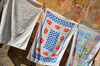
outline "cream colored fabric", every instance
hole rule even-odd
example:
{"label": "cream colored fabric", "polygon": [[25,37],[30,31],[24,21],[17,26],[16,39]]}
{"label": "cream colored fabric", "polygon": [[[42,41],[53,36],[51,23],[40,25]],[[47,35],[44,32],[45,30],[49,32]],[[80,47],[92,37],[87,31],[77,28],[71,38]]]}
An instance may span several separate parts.
{"label": "cream colored fabric", "polygon": [[29,40],[33,29],[41,12],[42,8],[42,5],[39,3],[33,0],[7,0],[5,5],[2,18],[1,22],[0,31],[0,43],[6,44],[17,48],[25,50],[27,46]]}
{"label": "cream colored fabric", "polygon": [[77,23],[62,16],[47,8],[45,8],[45,13],[43,10],[41,19],[37,33],[34,40],[33,44],[29,53],[27,57],[27,58],[33,62],[49,66],[59,66],[61,59],[65,51],[66,47],[67,47],[70,40],[73,34],[77,27]]}

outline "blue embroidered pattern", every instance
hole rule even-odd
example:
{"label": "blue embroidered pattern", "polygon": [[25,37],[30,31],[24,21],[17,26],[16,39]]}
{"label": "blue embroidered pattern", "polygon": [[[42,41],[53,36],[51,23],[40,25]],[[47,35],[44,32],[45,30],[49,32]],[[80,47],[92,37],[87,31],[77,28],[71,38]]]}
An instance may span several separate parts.
{"label": "blue embroidered pattern", "polygon": [[57,60],[57,58],[45,57],[40,54],[39,54],[34,51],[33,55],[31,56],[33,57],[44,62],[50,62],[55,63]]}
{"label": "blue embroidered pattern", "polygon": [[51,13],[48,11],[47,12],[47,18],[48,16],[51,20],[52,18],[52,21],[57,22],[57,24],[61,25],[67,27],[65,26],[73,28],[75,24],[76,23],[73,23],[62,20],[55,16]]}
{"label": "blue embroidered pattern", "polygon": [[[62,20],[59,18],[53,15],[52,13],[50,13],[49,11],[47,11],[46,16],[42,25],[41,30],[42,30],[43,27],[46,21],[46,18],[48,17],[53,20],[51,20],[62,26],[65,26],[66,27],[67,26],[67,27],[70,27],[71,28],[66,38],[67,39],[68,36],[69,35],[73,27],[74,27],[75,23],[72,23],[72,22],[67,22],[67,21]],[[36,53],[35,49],[36,49],[36,47],[38,43],[39,42],[40,36],[39,36],[34,49],[34,51],[32,57],[33,57],[44,62],[51,62],[51,63],[55,63],[57,61],[59,54],[63,48],[64,44],[66,40],[64,42],[60,50],[60,52],[58,53],[58,55],[56,56],[56,58],[53,58],[53,57],[47,57],[40,54],[39,53]],[[53,46],[54,48],[55,45],[57,40],[57,39],[59,36],[60,33],[57,33],[54,31],[56,33],[56,35],[59,35],[55,37],[56,39],[55,39],[55,42],[51,46]],[[51,47],[48,48],[52,50],[53,48]],[[50,38],[52,37],[49,35]],[[47,48],[46,44],[45,47]],[[54,36],[53,37],[54,38]],[[48,39],[50,39],[48,38]],[[41,31],[40,31],[41,32]],[[51,34],[51,33],[50,34]],[[51,40],[50,40],[51,41]],[[47,43],[46,43],[47,44]],[[49,45],[49,44],[48,44]]]}
{"label": "blue embroidered pattern", "polygon": [[43,47],[49,50],[53,51],[54,47],[56,43],[60,33],[56,32],[51,29],[51,31],[46,42],[47,43],[43,45],[46,45]]}

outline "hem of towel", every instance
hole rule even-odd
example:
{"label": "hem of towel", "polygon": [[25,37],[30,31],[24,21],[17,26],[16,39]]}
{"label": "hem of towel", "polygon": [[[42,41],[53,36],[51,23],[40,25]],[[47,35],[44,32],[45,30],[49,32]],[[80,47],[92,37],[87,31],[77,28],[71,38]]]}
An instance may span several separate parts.
{"label": "hem of towel", "polygon": [[[47,61],[47,63],[36,59],[34,58],[36,60],[32,61],[34,60],[29,60],[27,56],[27,58],[28,60],[35,63],[42,64],[40,65],[52,66],[56,65],[56,63],[48,63]],[[58,64],[57,63],[57,65],[58,65]]]}
{"label": "hem of towel", "polygon": [[23,50],[26,50],[26,48],[19,47],[14,45],[8,44],[7,44],[0,42],[2,44],[4,44],[15,48]]}
{"label": "hem of towel", "polygon": [[[88,33],[92,33],[94,35],[100,35],[100,30],[97,30],[86,26],[82,24],[80,24],[78,29],[79,29],[83,31]],[[84,29],[83,30],[83,28],[84,28]]]}

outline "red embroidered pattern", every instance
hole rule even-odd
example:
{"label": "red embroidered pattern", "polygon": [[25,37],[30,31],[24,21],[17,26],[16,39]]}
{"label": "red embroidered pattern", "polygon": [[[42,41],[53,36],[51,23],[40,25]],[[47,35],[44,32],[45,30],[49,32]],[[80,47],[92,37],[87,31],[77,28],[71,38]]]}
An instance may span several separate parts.
{"label": "red embroidered pattern", "polygon": [[64,29],[65,32],[68,32],[70,30],[68,29]]}
{"label": "red embroidered pattern", "polygon": [[47,23],[50,25],[53,23],[49,20],[47,20]]}
{"label": "red embroidered pattern", "polygon": [[59,44],[56,48],[57,51],[60,47],[60,46]]}
{"label": "red embroidered pattern", "polygon": [[54,53],[52,55],[53,57],[58,55]]}
{"label": "red embroidered pattern", "polygon": [[55,26],[56,29],[60,29],[60,26],[56,25]]}
{"label": "red embroidered pattern", "polygon": [[39,47],[36,49],[39,53],[40,52],[40,48]]}
{"label": "red embroidered pattern", "polygon": [[45,28],[44,33],[45,34],[49,31],[47,30],[49,29]]}
{"label": "red embroidered pattern", "polygon": [[43,52],[43,54],[47,56],[49,54],[47,52]]}
{"label": "red embroidered pattern", "polygon": [[42,37],[40,40],[40,43],[43,43],[44,39]]}
{"label": "red embroidered pattern", "polygon": [[64,38],[64,36],[63,36],[60,38],[61,42]]}

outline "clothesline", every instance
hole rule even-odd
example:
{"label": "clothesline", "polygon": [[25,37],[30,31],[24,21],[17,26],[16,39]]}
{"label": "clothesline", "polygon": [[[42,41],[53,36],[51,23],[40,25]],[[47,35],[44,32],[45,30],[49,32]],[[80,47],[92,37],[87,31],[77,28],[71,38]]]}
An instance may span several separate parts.
{"label": "clothesline", "polygon": [[[77,23],[71,20],[66,18],[55,12],[44,6],[47,4],[45,3],[42,5],[38,3],[35,1],[33,1],[33,4],[26,0],[7,0],[7,2],[5,5],[3,12],[3,14],[0,27],[0,43],[6,44],[20,49],[25,50],[28,44],[28,42],[34,27],[41,12],[42,12],[42,16],[40,22],[35,38],[33,44],[29,53],[27,57],[27,59],[31,60],[32,62],[39,63],[45,65],[59,66],[61,59],[65,51],[72,36],[74,34],[73,42],[72,45],[70,53],[71,59],[69,56],[68,64],[69,66],[74,65],[81,65],[79,64],[84,63],[89,64],[90,60],[93,60],[93,58],[97,52],[99,47],[100,35],[99,31],[80,24],[80,19]],[[37,5],[41,6],[39,7],[35,6]],[[77,62],[76,64],[76,60],[78,60]],[[83,64],[82,64],[82,66],[85,65]],[[82,59],[84,60],[81,60]]]}

